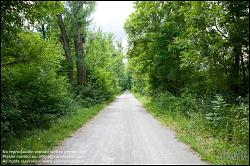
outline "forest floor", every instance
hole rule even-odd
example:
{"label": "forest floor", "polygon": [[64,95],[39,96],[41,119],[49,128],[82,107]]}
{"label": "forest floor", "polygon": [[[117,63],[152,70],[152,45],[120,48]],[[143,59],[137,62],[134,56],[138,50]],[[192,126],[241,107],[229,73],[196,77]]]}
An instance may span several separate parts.
{"label": "forest floor", "polygon": [[207,164],[198,157],[196,153],[191,150],[188,146],[176,140],[174,132],[160,124],[152,115],[145,111],[141,103],[129,92],[126,92],[116,98],[117,99],[107,106],[93,119],[89,123],[72,134],[72,136],[66,139],[58,146],[50,154],[39,161],[38,164]]}

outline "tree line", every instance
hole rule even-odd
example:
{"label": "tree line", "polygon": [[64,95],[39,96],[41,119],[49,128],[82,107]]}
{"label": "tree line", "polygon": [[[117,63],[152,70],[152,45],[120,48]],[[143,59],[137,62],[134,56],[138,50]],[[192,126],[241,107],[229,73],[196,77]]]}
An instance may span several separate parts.
{"label": "tree line", "polygon": [[110,100],[116,95],[126,89],[126,82],[125,67],[122,61],[124,56],[122,51],[123,49],[119,41],[115,40],[114,35],[110,33],[104,33],[100,29],[92,30],[88,27],[91,23],[91,15],[95,9],[95,2],[85,1],[67,1],[63,2],[49,1],[1,1],[1,143],[7,149],[12,138],[28,136],[28,130],[37,129],[45,129],[50,127],[57,118],[71,113],[79,107],[87,107]]}
{"label": "tree line", "polygon": [[160,89],[169,91],[176,95],[179,94],[185,90],[189,90],[201,95],[212,93],[219,93],[229,97],[245,97],[249,91],[249,39],[249,23],[248,19],[249,11],[249,4],[247,1],[237,2],[220,1],[214,2],[163,2],[136,2],[136,11],[131,14],[125,25],[126,32],[128,33],[130,45],[129,56],[131,60],[131,66],[136,66],[136,72],[132,74],[134,89],[141,91],[145,91],[149,92],[155,89]]}
{"label": "tree line", "polygon": [[[134,11],[125,22],[124,27],[128,36],[129,48],[127,53],[128,59],[128,74],[130,82],[131,90],[137,93],[151,97],[151,103],[150,108],[164,120],[164,116],[172,116],[177,121],[182,117],[191,123],[189,127],[187,125],[183,131],[189,131],[189,135],[197,136],[197,133],[205,133],[214,139],[217,138],[226,142],[228,146],[227,151],[230,149],[235,152],[237,148],[246,156],[249,145],[249,69],[249,1],[153,1],[149,2],[137,1],[134,6]],[[232,161],[232,163],[237,163],[228,158],[225,162]],[[214,150],[215,158],[219,154]],[[238,163],[248,163],[246,160]],[[218,147],[213,147],[213,149],[218,149]]]}

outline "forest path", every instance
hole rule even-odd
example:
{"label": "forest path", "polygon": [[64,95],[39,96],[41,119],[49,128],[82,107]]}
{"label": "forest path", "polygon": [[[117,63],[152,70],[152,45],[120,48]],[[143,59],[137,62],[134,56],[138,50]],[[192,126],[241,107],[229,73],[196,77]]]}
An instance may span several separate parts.
{"label": "forest path", "polygon": [[59,146],[54,149],[54,151],[64,151],[64,154],[57,153],[45,158],[38,163],[41,164],[45,164],[49,161],[47,164],[108,164],[116,164],[206,164],[197,157],[195,153],[190,150],[186,145],[176,140],[173,132],[164,127],[145,110],[140,102],[129,92],[125,92],[114,101],[106,107],[93,119],[86,125],[75,132],[71,137],[64,140]]}

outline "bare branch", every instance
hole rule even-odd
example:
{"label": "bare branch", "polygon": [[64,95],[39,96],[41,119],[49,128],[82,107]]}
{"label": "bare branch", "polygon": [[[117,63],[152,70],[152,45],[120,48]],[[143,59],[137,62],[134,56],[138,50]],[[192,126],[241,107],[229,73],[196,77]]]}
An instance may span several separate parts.
{"label": "bare branch", "polygon": [[228,38],[218,27],[216,22],[217,22],[215,19],[215,26],[217,30],[224,38]]}

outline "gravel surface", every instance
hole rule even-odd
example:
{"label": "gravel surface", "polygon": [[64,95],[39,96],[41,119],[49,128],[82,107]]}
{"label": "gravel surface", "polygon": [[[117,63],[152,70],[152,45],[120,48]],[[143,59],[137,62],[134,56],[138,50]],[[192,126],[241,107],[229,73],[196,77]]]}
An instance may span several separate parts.
{"label": "gravel surface", "polygon": [[101,164],[116,165],[122,164],[133,165],[172,164],[193,164],[206,164],[191,150],[184,144],[176,140],[174,132],[163,126],[147,112],[146,112],[141,103],[129,92],[126,92],[121,95],[113,102],[102,110],[96,117],[83,127],[78,130],[70,137],[65,139],[59,146],[54,149],[54,153],[47,156],[40,160],[38,164],[66,164],[97,165]]}

